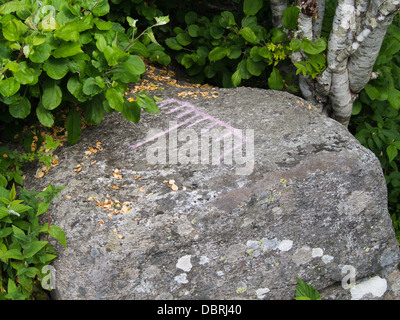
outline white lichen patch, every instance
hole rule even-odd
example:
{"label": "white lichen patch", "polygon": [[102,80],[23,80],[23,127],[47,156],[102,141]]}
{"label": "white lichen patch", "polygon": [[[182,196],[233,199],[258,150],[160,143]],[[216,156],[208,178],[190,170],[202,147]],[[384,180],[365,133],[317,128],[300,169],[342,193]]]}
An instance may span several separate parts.
{"label": "white lichen patch", "polygon": [[206,256],[201,256],[200,259],[199,263],[200,265],[204,265],[210,262],[210,259]]}
{"label": "white lichen patch", "polygon": [[186,284],[190,281],[187,280],[187,274],[185,273],[183,273],[175,277],[174,278],[175,281],[181,284]]}
{"label": "white lichen patch", "polygon": [[334,257],[329,255],[323,255],[321,259],[322,259],[322,261],[326,264],[331,263],[329,262],[333,261]]}
{"label": "white lichen patch", "polygon": [[293,246],[293,241],[289,240],[283,240],[279,243],[278,248],[281,251],[285,251],[285,252],[290,250]]}
{"label": "white lichen patch", "polygon": [[314,258],[318,257],[322,257],[323,255],[323,249],[319,248],[313,248],[312,251],[312,257]]}
{"label": "white lichen patch", "polygon": [[190,259],[191,259],[191,255],[186,255],[182,257],[177,261],[176,267],[186,272],[189,272],[191,270],[192,266]]}
{"label": "white lichen patch", "polygon": [[379,277],[380,276],[376,276],[372,278],[361,282],[360,283],[355,285],[350,291],[352,298],[350,299],[355,300],[359,300],[361,299],[368,294],[372,294],[375,297],[382,297],[385,292],[386,292],[387,288],[387,282],[386,280]]}
{"label": "white lichen patch", "polygon": [[270,290],[269,288],[261,288],[256,290],[256,294],[258,299],[264,299],[266,294],[271,291]]}

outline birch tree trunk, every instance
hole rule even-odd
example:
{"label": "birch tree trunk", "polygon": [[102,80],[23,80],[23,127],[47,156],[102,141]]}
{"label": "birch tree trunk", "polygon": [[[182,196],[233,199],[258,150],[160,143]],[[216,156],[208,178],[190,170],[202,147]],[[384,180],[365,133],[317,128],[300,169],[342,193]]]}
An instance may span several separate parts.
{"label": "birch tree trunk", "polygon": [[[396,0],[338,0],[330,36],[328,41],[327,64],[326,70],[315,78],[300,76],[300,88],[305,99],[320,105],[324,112],[344,125],[348,125],[351,115],[353,102],[369,80],[378,75],[371,73],[387,30],[392,21],[394,16],[400,9],[400,1]],[[301,0],[296,4],[301,10],[298,20],[298,29],[296,34],[309,39],[314,40],[320,37],[325,6],[325,0]],[[287,1],[271,1],[271,7],[274,19],[274,25],[279,26],[277,20],[282,14],[287,5]],[[292,55],[292,61],[296,62],[306,59],[300,51]]]}

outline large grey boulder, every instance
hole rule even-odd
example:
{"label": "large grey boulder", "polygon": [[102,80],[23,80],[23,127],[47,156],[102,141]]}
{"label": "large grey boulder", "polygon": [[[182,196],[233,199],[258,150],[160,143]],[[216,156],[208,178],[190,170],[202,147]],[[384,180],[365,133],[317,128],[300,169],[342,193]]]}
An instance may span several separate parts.
{"label": "large grey boulder", "polygon": [[[393,298],[398,290],[398,279],[395,275],[399,261],[399,252],[387,207],[386,185],[379,162],[373,154],[362,146],[342,125],[316,112],[305,101],[287,93],[258,89],[240,88],[235,89],[218,89],[218,98],[205,99],[201,95],[178,98],[176,89],[166,89],[156,94],[163,99],[158,115],[143,114],[139,124],[129,123],[118,113],[109,114],[99,126],[85,129],[78,144],[61,150],[58,154],[60,165],[54,168],[42,179],[26,178],[25,187],[40,190],[50,183],[67,186],[50,207],[52,222],[65,230],[68,247],[56,246],[60,257],[54,262],[56,281],[55,297],[63,299],[294,299],[297,277],[314,286],[325,299]],[[221,138],[221,147],[207,150],[216,140],[204,139],[207,132]],[[214,163],[222,157],[220,166]]]}

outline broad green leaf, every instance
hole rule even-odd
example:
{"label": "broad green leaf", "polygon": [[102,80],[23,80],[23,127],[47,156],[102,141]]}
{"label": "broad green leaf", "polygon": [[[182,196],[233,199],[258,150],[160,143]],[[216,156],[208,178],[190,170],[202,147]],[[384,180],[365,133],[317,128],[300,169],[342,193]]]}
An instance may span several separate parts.
{"label": "broad green leaf", "polygon": [[20,37],[24,35],[27,32],[28,28],[26,25],[19,20],[15,19],[14,19],[10,21],[9,21],[3,25],[2,30],[3,35],[6,40],[13,41],[18,41]]}
{"label": "broad green leaf", "polygon": [[295,299],[304,300],[321,300],[321,299],[320,295],[317,290],[312,287],[312,286],[307,284],[300,279],[296,277],[298,284],[298,285],[296,289],[296,295]]}
{"label": "broad green leaf", "polygon": [[282,90],[283,88],[283,79],[278,69],[274,67],[268,79],[268,84],[270,89],[277,90]]}
{"label": "broad green leaf", "polygon": [[52,48],[48,43],[42,43],[41,45],[37,46],[34,47],[33,52],[30,53],[29,58],[32,62],[37,63],[42,63],[46,61],[50,56],[50,55]]}
{"label": "broad green leaf", "polygon": [[18,11],[24,8],[24,4],[20,1],[15,0],[13,1],[9,1],[0,6],[0,14],[5,15],[13,12]]}
{"label": "broad green leaf", "polygon": [[367,92],[368,97],[372,100],[374,100],[378,99],[380,94],[377,88],[369,84],[368,84],[364,87],[366,94]]}
{"label": "broad green leaf", "polygon": [[189,45],[192,41],[192,39],[188,33],[179,33],[176,37],[177,42],[178,42],[180,45],[185,46]]}
{"label": "broad green leaf", "polygon": [[317,39],[315,42],[308,40],[310,39],[304,38],[303,37],[304,51],[305,52],[308,54],[314,55],[323,52],[326,48],[326,43],[324,39],[322,38]]}
{"label": "broad green leaf", "polygon": [[38,75],[35,69],[31,68],[29,68],[27,62],[25,61],[21,61],[23,62],[18,63],[18,68],[15,70],[13,70],[13,74],[16,80],[21,84],[29,84],[33,85],[37,83],[38,81]]}
{"label": "broad green leaf", "polygon": [[102,104],[102,100],[98,94],[97,96],[81,105],[84,111],[84,117],[87,122],[93,125],[97,125],[100,124],[104,117],[104,108]]}
{"label": "broad green leaf", "polygon": [[352,115],[356,115],[360,113],[362,108],[362,104],[359,100],[355,100],[357,101],[354,101],[352,111]]}
{"label": "broad green leaf", "polygon": [[234,87],[236,87],[240,84],[242,79],[240,75],[240,71],[238,70],[234,72],[232,76],[232,83]]}
{"label": "broad green leaf", "polygon": [[[399,110],[400,108],[400,91],[394,88],[390,88],[388,91],[388,100],[391,106],[397,110]],[[368,95],[368,92],[367,93]]]}
{"label": "broad green leaf", "polygon": [[119,59],[129,56],[129,53],[126,52],[118,48],[114,47],[107,46],[104,50],[104,56],[106,59],[109,66],[113,66],[117,64]]}
{"label": "broad green leaf", "polygon": [[222,59],[227,56],[230,52],[230,50],[226,48],[221,47],[217,47],[210,51],[208,57],[210,61],[217,61]]}
{"label": "broad green leaf", "polygon": [[140,119],[141,109],[136,101],[129,101],[125,99],[123,107],[122,112],[121,112],[125,119],[126,119],[135,123],[139,123],[138,122]]}
{"label": "broad green leaf", "polygon": [[245,27],[239,31],[239,34],[247,41],[253,44],[257,44],[259,42],[256,35],[253,30],[249,27]]}
{"label": "broad green leaf", "polygon": [[10,227],[8,227],[0,229],[0,238],[2,238],[6,237],[12,233],[13,231],[14,230]]}
{"label": "broad green leaf", "polygon": [[170,21],[169,16],[162,16],[158,17],[153,18],[156,20],[156,24],[153,26],[159,26],[167,24]]}
{"label": "broad green leaf", "polygon": [[68,72],[69,71],[68,64],[68,60],[66,59],[60,58],[62,59],[56,59],[52,57],[51,57],[46,61],[44,62],[43,67],[49,77],[55,80],[59,80],[63,78]]}
{"label": "broad green leaf", "polygon": [[94,1],[92,2],[93,4],[92,12],[94,16],[105,16],[110,11],[110,7],[108,3],[108,0],[101,0],[99,1]]}
{"label": "broad green leaf", "polygon": [[293,52],[297,52],[302,50],[304,46],[303,42],[298,38],[293,38],[290,43],[291,49],[292,47]]}
{"label": "broad green leaf", "polygon": [[20,88],[20,84],[14,77],[10,77],[5,79],[0,80],[0,95],[2,95],[5,97],[9,97],[17,93]]}
{"label": "broad green leaf", "polygon": [[58,226],[54,225],[51,225],[49,230],[49,234],[59,241],[64,247],[67,247],[65,234],[63,230],[63,229]]}
{"label": "broad green leaf", "polygon": [[[188,27],[188,32],[191,37],[199,37],[200,35],[201,30],[199,26],[194,24],[193,24],[189,26]],[[181,50],[179,49],[174,49],[177,50]]]}
{"label": "broad green leaf", "polygon": [[114,88],[108,88],[106,92],[106,98],[110,107],[115,110],[120,111],[122,111],[124,101],[123,92],[121,92]]}
{"label": "broad green leaf", "polygon": [[159,110],[158,106],[154,100],[148,95],[143,91],[141,92],[139,92],[136,98],[136,101],[140,108],[142,108],[147,112],[153,114],[155,114],[159,112]]}
{"label": "broad green leaf", "polygon": [[262,61],[258,62],[254,62],[251,58],[248,58],[246,61],[246,67],[249,73],[253,75],[254,76],[260,76],[261,74],[264,70],[265,66],[263,62]]}
{"label": "broad green leaf", "polygon": [[139,75],[143,74],[146,70],[146,67],[143,61],[139,56],[135,55],[131,55],[119,65],[130,72],[135,75]]}
{"label": "broad green leaf", "polygon": [[11,115],[15,118],[19,118],[22,119],[27,117],[30,113],[31,109],[31,105],[28,99],[24,96],[19,102],[9,105],[9,111]]}
{"label": "broad green leaf", "polygon": [[243,10],[245,14],[249,16],[252,15],[256,15],[263,5],[263,0],[244,0],[243,6]]}
{"label": "broad green leaf", "polygon": [[52,127],[54,123],[54,118],[51,112],[47,110],[44,108],[42,103],[40,102],[37,107],[36,110],[36,114],[41,124],[47,127]]}
{"label": "broad green leaf", "polygon": [[398,154],[398,150],[395,145],[390,145],[386,148],[386,152],[388,156],[389,163],[393,161],[396,157]]}
{"label": "broad green leaf", "polygon": [[215,39],[221,39],[225,32],[226,31],[222,28],[215,26],[211,26],[210,31],[210,35]]}
{"label": "broad green leaf", "polygon": [[68,80],[67,84],[67,88],[70,93],[76,98],[80,101],[84,101],[85,100],[83,97],[83,85],[76,77],[72,77]]}
{"label": "broad green leaf", "polygon": [[24,260],[24,258],[20,250],[16,249],[12,249],[8,250],[2,254],[2,259],[11,259],[20,260]]}
{"label": "broad green leaf", "polygon": [[42,101],[43,107],[47,110],[52,110],[59,106],[61,104],[62,100],[62,93],[61,88],[57,85],[55,81],[48,81],[44,86],[44,88],[42,96]]}
{"label": "broad green leaf", "polygon": [[82,124],[81,119],[79,114],[76,110],[75,108],[72,108],[69,113],[66,120],[66,128],[68,136],[67,137],[69,145],[72,145],[78,142],[81,132],[81,126]]}
{"label": "broad green leaf", "polygon": [[76,42],[79,40],[79,26],[77,22],[76,21],[72,21],[68,23],[55,30],[54,35],[54,37],[59,38],[65,41],[69,41]]}
{"label": "broad green leaf", "polygon": [[167,38],[165,41],[165,42],[169,48],[170,48],[174,50],[181,50],[183,48],[178,42],[176,39],[177,38]]}
{"label": "broad green leaf", "polygon": [[70,42],[64,42],[66,43],[62,43],[60,47],[53,51],[52,54],[55,58],[64,58],[76,55],[76,54],[83,53],[81,46],[78,42],[68,43]]}
{"label": "broad green leaf", "polygon": [[84,94],[94,96],[102,92],[105,87],[104,79],[99,76],[95,77],[96,78],[91,77],[84,80],[82,89]]}
{"label": "broad green leaf", "polygon": [[104,30],[106,31],[111,29],[113,25],[113,22],[111,21],[106,21],[99,18],[95,18],[94,21],[94,22],[96,26],[99,30]]}
{"label": "broad green leaf", "polygon": [[38,209],[36,215],[38,216],[44,213],[45,212],[47,212],[50,204],[49,202],[45,202],[39,201],[38,205]]}
{"label": "broad green leaf", "polygon": [[24,249],[24,253],[23,254],[25,258],[30,258],[32,257],[42,249],[48,242],[46,241],[33,241]]}
{"label": "broad green leaf", "polygon": [[292,6],[287,8],[286,8],[283,13],[282,20],[283,27],[289,30],[296,29],[297,27],[297,20],[299,15],[300,9],[300,8],[296,6]]}
{"label": "broad green leaf", "polygon": [[185,21],[187,25],[194,24],[196,21],[197,23],[198,17],[197,13],[193,11],[190,11],[186,13],[185,17]]}

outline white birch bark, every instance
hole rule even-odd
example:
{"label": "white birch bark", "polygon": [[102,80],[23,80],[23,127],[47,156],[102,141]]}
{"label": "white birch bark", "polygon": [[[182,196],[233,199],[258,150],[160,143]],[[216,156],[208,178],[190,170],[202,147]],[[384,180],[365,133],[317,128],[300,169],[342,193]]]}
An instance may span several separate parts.
{"label": "white birch bark", "polygon": [[273,24],[274,28],[282,27],[282,18],[284,10],[288,7],[288,0],[270,0],[272,14],[273,20]]}

